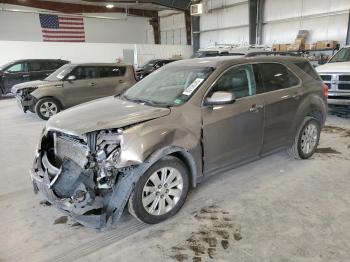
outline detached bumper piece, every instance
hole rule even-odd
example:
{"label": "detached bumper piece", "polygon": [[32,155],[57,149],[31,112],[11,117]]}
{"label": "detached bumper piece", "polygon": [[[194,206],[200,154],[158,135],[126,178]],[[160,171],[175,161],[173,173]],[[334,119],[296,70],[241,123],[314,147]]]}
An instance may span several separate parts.
{"label": "detached bumper piece", "polygon": [[84,169],[72,160],[66,158],[63,162],[60,169],[58,169],[50,163],[45,152],[40,154],[35,158],[31,174],[34,191],[43,194],[48,201],[65,213],[69,215],[75,220],[85,226],[98,229],[113,225],[118,221],[123,211],[133,187],[135,180],[138,176],[134,174],[134,169],[131,168],[120,173],[113,189],[101,191],[96,190],[93,171]]}

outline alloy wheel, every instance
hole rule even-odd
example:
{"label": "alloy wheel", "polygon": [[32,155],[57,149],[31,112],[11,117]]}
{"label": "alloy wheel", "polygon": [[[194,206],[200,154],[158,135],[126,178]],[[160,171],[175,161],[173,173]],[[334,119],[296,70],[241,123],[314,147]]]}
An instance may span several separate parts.
{"label": "alloy wheel", "polygon": [[40,107],[40,113],[44,116],[49,118],[50,117],[55,114],[57,114],[58,110],[57,105],[55,103],[51,102],[44,102]]}
{"label": "alloy wheel", "polygon": [[158,170],[151,175],[145,184],[142,193],[142,203],[144,208],[149,214],[159,216],[167,213],[175,207],[179,200],[182,194],[184,184],[181,173],[176,169],[172,167],[165,167]]}
{"label": "alloy wheel", "polygon": [[309,123],[304,129],[301,138],[301,149],[303,153],[307,155],[308,154],[314,150],[317,143],[318,137],[318,130],[316,125],[312,123]]}

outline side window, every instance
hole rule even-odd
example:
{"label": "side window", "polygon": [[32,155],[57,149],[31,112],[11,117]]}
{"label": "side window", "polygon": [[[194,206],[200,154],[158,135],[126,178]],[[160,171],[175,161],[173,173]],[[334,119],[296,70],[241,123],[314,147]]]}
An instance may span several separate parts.
{"label": "side window", "polygon": [[125,67],[121,66],[111,66],[109,67],[101,67],[100,70],[100,76],[101,78],[108,77],[116,77],[125,75],[126,69]]}
{"label": "side window", "polygon": [[241,66],[237,66],[230,69],[223,74],[217,81],[208,95],[211,96],[215,92],[220,91],[229,92],[233,93],[236,99],[248,96],[255,95],[256,93],[256,88],[253,70],[251,65],[245,65]]}
{"label": "side window", "polygon": [[11,66],[9,68],[8,67],[6,71],[7,71],[11,73],[16,73],[25,72],[27,71],[26,64],[24,63],[18,63],[16,64],[15,64]]}
{"label": "side window", "polygon": [[293,63],[297,66],[307,74],[312,77],[312,78],[316,80],[320,80],[320,78],[319,76],[312,66],[308,61],[301,61],[303,62],[299,62]]}
{"label": "side window", "polygon": [[276,90],[288,88],[299,84],[300,80],[291,72],[288,69],[288,68],[281,64],[275,63],[261,63],[263,64],[258,64],[258,66],[261,76],[261,81],[264,88],[265,92],[275,91]]}
{"label": "side window", "polygon": [[57,62],[51,61],[50,61],[46,63],[45,66],[45,70],[55,70],[62,66],[63,65]]}
{"label": "side window", "polygon": [[38,71],[45,70],[44,66],[44,62],[42,65],[41,62],[30,62],[29,65],[29,71],[32,72]]}
{"label": "side window", "polygon": [[95,67],[78,67],[74,69],[74,71],[69,75],[73,75],[75,76],[77,80],[90,79],[99,78],[99,69]]}

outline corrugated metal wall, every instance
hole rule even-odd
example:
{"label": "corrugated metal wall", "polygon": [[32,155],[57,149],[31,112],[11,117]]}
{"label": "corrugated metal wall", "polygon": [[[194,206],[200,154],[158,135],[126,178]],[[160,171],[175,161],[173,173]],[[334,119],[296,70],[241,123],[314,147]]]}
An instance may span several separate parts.
{"label": "corrugated metal wall", "polygon": [[207,3],[208,13],[204,14],[200,17],[200,47],[203,48],[217,44],[247,44],[249,41],[248,32],[249,34],[248,25],[248,1],[236,0],[209,0],[205,2]]}
{"label": "corrugated metal wall", "polygon": [[[311,43],[320,40],[337,40],[343,45],[345,44],[349,17],[350,0],[265,0],[263,35],[262,43],[270,45],[277,43],[289,43],[293,42],[299,30],[303,29],[311,31],[308,41]],[[204,0],[208,8],[208,13],[201,15],[200,20],[200,47],[203,48],[215,45],[215,43],[222,44],[243,44],[249,42],[248,19],[248,1],[236,0]]]}
{"label": "corrugated metal wall", "polygon": [[263,41],[265,44],[284,43],[289,43],[294,41],[299,29],[308,30],[311,32],[308,40],[311,43],[320,40],[336,40],[345,45],[349,16],[350,0],[269,0],[265,0],[263,36]]}
{"label": "corrugated metal wall", "polygon": [[183,12],[179,13],[174,13],[167,11],[161,11],[160,13],[159,11],[160,21],[160,28],[161,40],[161,44],[166,45],[187,45],[186,30],[185,19],[185,15]]}

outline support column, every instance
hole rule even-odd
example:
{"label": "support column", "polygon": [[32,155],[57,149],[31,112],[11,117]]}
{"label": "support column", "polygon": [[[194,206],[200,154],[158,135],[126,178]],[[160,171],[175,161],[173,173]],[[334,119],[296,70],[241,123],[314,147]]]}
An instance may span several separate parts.
{"label": "support column", "polygon": [[249,0],[248,5],[249,3],[249,44],[254,45],[252,44],[256,44],[257,36],[257,18],[258,4],[258,0]]}
{"label": "support column", "polygon": [[154,40],[155,44],[161,44],[160,41],[160,29],[159,16],[151,18],[149,22],[150,22],[150,23],[153,28],[154,36]]}
{"label": "support column", "polygon": [[200,47],[200,16],[192,16],[192,36],[193,44],[192,42],[193,47],[193,51],[196,52]]}
{"label": "support column", "polygon": [[348,28],[347,32],[346,45],[350,45],[350,13],[349,13]]}
{"label": "support column", "polygon": [[257,29],[256,38],[256,42],[258,45],[262,45],[263,43],[263,28],[264,16],[264,12],[265,0],[258,0],[257,11]]}
{"label": "support column", "polygon": [[191,25],[191,16],[189,11],[185,11],[185,20],[186,36],[186,41],[187,45],[191,45],[192,40]]}

